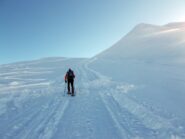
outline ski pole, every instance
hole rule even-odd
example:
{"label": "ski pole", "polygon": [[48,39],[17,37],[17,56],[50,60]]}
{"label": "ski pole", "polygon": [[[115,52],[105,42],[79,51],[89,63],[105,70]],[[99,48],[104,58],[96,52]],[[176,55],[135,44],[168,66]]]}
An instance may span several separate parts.
{"label": "ski pole", "polygon": [[63,96],[65,96],[66,88],[66,84],[68,83],[65,83],[64,92]]}
{"label": "ski pole", "polygon": [[76,97],[76,88],[74,84],[74,94]]}

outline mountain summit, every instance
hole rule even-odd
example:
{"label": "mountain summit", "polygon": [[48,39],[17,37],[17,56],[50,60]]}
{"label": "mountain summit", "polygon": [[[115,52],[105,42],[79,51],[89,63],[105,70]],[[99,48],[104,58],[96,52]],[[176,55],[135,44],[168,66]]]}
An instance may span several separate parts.
{"label": "mountain summit", "polygon": [[183,62],[182,58],[183,59],[185,59],[185,29],[184,27],[185,23],[172,23],[165,25],[161,26],[146,24],[143,23],[138,25],[124,37],[111,47],[103,52],[97,55],[96,58],[110,59],[123,58],[129,58],[139,60],[146,59],[155,61],[159,60],[161,61],[165,60],[171,62]]}

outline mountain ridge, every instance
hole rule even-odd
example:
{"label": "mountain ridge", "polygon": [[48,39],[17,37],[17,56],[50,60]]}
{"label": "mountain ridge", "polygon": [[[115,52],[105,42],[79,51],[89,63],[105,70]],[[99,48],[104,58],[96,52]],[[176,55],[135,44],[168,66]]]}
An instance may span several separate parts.
{"label": "mountain ridge", "polygon": [[[105,58],[109,59],[109,57],[114,58],[112,57],[125,58],[131,57],[137,59],[139,59],[143,57],[144,59],[148,57],[153,58],[157,58],[158,56],[166,58],[180,58],[180,57],[185,59],[184,54],[185,56],[185,38],[182,36],[185,36],[185,32],[184,28],[177,28],[179,29],[174,28],[175,25],[178,25],[178,23],[172,23],[167,24],[162,26],[158,26],[149,24],[142,23],[137,25],[127,34],[127,35],[122,38],[116,43],[107,49],[100,53],[95,56],[97,58]],[[179,23],[180,24],[183,25],[183,23]],[[172,25],[174,26],[170,27]]]}

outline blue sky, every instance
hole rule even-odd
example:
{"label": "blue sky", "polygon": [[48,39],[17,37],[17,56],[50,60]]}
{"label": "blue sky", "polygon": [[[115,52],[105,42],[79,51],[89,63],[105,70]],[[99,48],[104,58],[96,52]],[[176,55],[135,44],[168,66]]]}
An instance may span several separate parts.
{"label": "blue sky", "polygon": [[169,22],[180,21],[185,21],[185,0],[152,0],[154,1],[146,0],[0,0],[0,64],[26,60],[30,60],[45,57],[59,56],[64,57],[91,57],[108,48],[130,31],[134,26],[140,23],[165,24]]}

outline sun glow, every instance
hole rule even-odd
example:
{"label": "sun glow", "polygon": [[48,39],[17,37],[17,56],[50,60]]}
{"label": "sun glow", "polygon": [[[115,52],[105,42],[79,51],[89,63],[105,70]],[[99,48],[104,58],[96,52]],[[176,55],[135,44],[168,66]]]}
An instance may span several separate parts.
{"label": "sun glow", "polygon": [[179,16],[176,20],[176,22],[185,22],[185,16]]}

